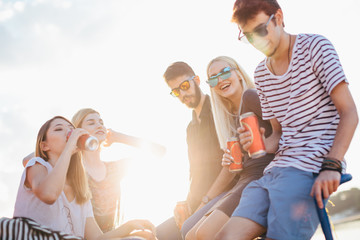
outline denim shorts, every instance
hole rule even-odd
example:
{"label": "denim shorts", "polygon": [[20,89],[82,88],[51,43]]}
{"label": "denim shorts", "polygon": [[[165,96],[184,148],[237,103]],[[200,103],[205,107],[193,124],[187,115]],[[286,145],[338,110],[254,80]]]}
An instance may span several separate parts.
{"label": "denim shorts", "polygon": [[274,167],[265,172],[263,177],[258,180],[251,182],[244,190],[239,204],[231,217],[244,217],[256,222],[267,228],[267,237],[279,240],[283,239],[290,240],[295,239],[303,240],[310,239],[315,232],[318,225],[319,221],[316,211],[314,199],[310,195],[311,189],[315,179],[313,173],[304,171],[291,167],[284,168]]}

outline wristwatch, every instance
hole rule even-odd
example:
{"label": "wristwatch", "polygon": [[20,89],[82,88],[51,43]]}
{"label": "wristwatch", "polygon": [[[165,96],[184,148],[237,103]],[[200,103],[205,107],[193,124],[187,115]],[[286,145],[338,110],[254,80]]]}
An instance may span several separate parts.
{"label": "wristwatch", "polygon": [[202,203],[206,204],[211,200],[208,196],[204,196],[202,199]]}

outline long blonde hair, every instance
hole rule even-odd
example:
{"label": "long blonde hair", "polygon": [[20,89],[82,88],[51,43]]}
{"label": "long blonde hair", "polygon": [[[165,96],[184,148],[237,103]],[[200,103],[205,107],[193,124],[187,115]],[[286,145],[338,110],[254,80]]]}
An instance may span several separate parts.
{"label": "long blonde hair", "polygon": [[[70,185],[74,191],[77,204],[83,204],[87,202],[91,197],[91,193],[88,185],[88,181],[82,161],[81,153],[77,152],[72,155],[69,166],[67,172],[67,178],[69,181]],[[40,157],[46,161],[49,160],[47,152],[44,152],[41,147],[41,143],[47,139],[47,133],[52,122],[56,119],[62,119],[68,122],[72,125],[70,121],[65,118],[61,116],[55,116],[42,125],[38,133],[35,152],[35,157]]]}
{"label": "long blonde hair", "polygon": [[95,113],[100,115],[99,112],[95,111],[94,109],[88,108],[83,108],[76,112],[74,116],[72,118],[72,122],[76,128],[81,128],[82,126],[83,121],[88,114]]}
{"label": "long blonde hair", "polygon": [[[221,148],[225,149],[227,140],[231,137],[235,135],[237,123],[234,121],[233,106],[230,100],[219,95],[215,92],[214,88],[210,88],[211,96],[212,109],[214,118],[215,126],[217,134]],[[240,84],[242,87],[242,95],[248,88],[255,88],[254,83],[242,67],[233,59],[229,57],[225,56],[219,56],[210,61],[207,67],[207,74],[208,78],[210,77],[209,73],[209,69],[214,62],[223,61],[227,63],[232,68],[237,75],[240,80]],[[237,109],[238,114],[241,109]]]}
{"label": "long blonde hair", "polygon": [[[72,118],[72,122],[76,128],[81,128],[84,120],[89,114],[97,113],[96,114],[100,115],[100,113],[95,110],[91,108],[84,108],[77,111]],[[117,202],[115,204],[114,223],[113,221],[114,226],[118,226],[120,222],[123,217],[122,215],[121,208],[120,196],[119,194]],[[94,211],[94,215],[95,213],[95,209],[99,208],[93,198],[92,200],[92,204]],[[90,181],[90,189],[91,191],[96,190],[96,185],[94,190],[93,181]],[[105,191],[111,191],[108,187]],[[113,185],[112,188],[114,189]],[[95,191],[94,194],[95,196]]]}

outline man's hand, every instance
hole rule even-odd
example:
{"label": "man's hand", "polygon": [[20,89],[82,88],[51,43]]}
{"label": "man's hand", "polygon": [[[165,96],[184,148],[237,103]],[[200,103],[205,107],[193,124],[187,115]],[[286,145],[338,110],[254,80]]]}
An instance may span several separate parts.
{"label": "man's hand", "polygon": [[336,171],[326,170],[321,172],[320,172],[319,176],[316,179],[313,185],[310,195],[313,197],[315,196],[319,208],[324,208],[322,199],[327,199],[332,193],[336,191],[340,183],[341,174]]}

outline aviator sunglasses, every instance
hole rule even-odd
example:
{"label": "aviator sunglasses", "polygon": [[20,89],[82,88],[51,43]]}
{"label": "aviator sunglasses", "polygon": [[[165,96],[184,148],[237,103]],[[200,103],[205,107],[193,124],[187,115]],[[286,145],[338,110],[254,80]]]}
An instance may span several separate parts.
{"label": "aviator sunglasses", "polygon": [[254,31],[246,33],[247,32],[242,32],[239,25],[239,33],[238,40],[245,42],[249,41],[247,42],[253,43],[254,39],[254,35],[256,35],[259,37],[263,37],[267,35],[268,33],[268,32],[267,28],[271,20],[274,16],[274,14],[272,14],[266,24],[262,25],[259,26],[254,29]]}
{"label": "aviator sunglasses", "polygon": [[219,81],[219,77],[223,80],[224,80],[228,79],[231,75],[231,70],[235,69],[233,68],[227,67],[222,70],[222,71],[215,75],[210,77],[206,82],[210,85],[209,86],[213,88],[214,87],[218,85]]}
{"label": "aviator sunglasses", "polygon": [[180,90],[187,91],[190,87],[190,81],[194,79],[196,77],[194,76],[192,77],[191,78],[186,80],[181,83],[180,83],[178,87],[171,90],[170,94],[175,97],[178,97],[180,94]]}

